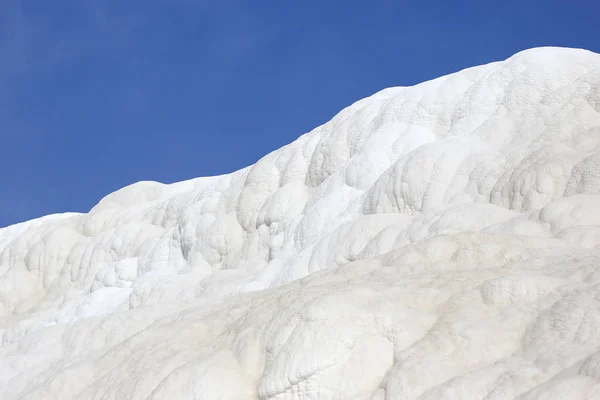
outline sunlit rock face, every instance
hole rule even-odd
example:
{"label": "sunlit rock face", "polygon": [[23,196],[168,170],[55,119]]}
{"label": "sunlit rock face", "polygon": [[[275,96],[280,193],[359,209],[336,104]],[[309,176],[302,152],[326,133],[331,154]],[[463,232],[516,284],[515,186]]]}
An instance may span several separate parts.
{"label": "sunlit rock face", "polygon": [[49,216],[0,230],[0,399],[276,399],[421,399],[600,399],[600,55],[585,50],[541,48],[523,51],[505,61],[472,68],[411,87],[389,88],[349,106],[328,122],[248,167],[232,174],[166,185],[142,181],[107,196],[88,213]]}

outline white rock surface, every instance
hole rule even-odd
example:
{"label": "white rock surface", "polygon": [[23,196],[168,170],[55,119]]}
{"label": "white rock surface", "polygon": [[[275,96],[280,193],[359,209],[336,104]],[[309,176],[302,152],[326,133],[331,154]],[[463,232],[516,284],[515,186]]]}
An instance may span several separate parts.
{"label": "white rock surface", "polygon": [[472,68],[415,86],[388,88],[341,111],[334,119],[245,169],[228,175],[166,185],[142,181],[109,195],[88,213],[49,216],[0,230],[0,399],[421,399],[600,399],[600,55],[580,49],[542,48],[523,51],[505,61]]}

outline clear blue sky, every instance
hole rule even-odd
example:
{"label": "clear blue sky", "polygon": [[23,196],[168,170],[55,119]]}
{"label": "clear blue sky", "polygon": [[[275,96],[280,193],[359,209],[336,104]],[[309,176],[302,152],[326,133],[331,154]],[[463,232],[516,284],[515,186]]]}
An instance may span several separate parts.
{"label": "clear blue sky", "polygon": [[544,45],[581,47],[600,52],[600,2],[595,0],[483,1],[327,1],[61,0],[1,0],[0,11],[0,227],[54,212],[89,210],[103,195],[139,180],[154,180],[168,183],[196,177],[230,172],[247,165],[326,121],[350,103],[389,86],[410,85],[474,65],[501,60],[523,49]]}

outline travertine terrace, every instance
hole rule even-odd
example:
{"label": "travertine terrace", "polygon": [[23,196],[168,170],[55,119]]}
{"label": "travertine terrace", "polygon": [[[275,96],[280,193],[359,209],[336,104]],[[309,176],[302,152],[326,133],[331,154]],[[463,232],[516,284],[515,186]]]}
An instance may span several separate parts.
{"label": "travertine terrace", "polygon": [[0,399],[236,399],[401,399],[599,399],[600,391],[600,55],[579,49],[538,48],[521,52],[506,60],[472,68],[414,86],[387,88],[344,109],[331,120],[247,168],[228,175],[196,179],[170,185],[142,181],[106,196],[89,213],[54,215],[0,229]]}

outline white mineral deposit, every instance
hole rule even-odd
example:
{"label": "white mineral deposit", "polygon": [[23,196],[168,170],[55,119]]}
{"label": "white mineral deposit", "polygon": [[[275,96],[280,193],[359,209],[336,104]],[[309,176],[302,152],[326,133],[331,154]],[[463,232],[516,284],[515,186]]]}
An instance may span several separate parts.
{"label": "white mineral deposit", "polygon": [[366,400],[513,399],[600,399],[600,55],[582,49],[536,48],[521,52],[504,61],[471,68],[411,87],[390,87],[347,107],[328,122],[246,168],[226,176],[204,177],[169,185],[141,181],[104,197],[90,212],[53,215],[0,229],[0,399],[115,399],[277,400],[314,399]]}

